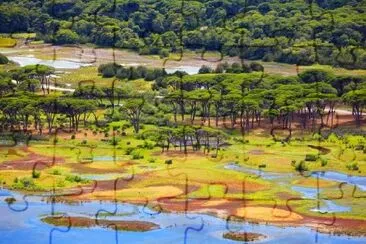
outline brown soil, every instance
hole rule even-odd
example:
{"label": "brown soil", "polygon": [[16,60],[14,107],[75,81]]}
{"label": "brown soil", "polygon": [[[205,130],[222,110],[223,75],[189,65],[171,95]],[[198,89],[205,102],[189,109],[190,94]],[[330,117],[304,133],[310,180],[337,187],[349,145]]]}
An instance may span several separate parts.
{"label": "brown soil", "polygon": [[331,152],[331,150],[327,148],[319,146],[309,145],[307,146],[313,149],[319,150],[322,155],[325,155]]}
{"label": "brown soil", "polygon": [[88,164],[84,164],[75,163],[68,165],[72,170],[73,173],[82,173],[86,174],[90,173],[97,174],[116,173],[122,173],[120,174],[127,172],[121,167],[125,166],[124,164],[120,164],[120,167],[122,168],[117,169],[109,168],[111,169],[105,168],[107,169],[99,168],[88,167]]}
{"label": "brown soil", "polygon": [[248,242],[261,240],[266,238],[266,236],[261,234],[256,233],[244,232],[228,232],[223,234],[223,238],[232,240],[239,241]]}
{"label": "brown soil", "polygon": [[63,163],[64,159],[60,157],[52,157],[40,155],[29,151],[26,148],[23,150],[30,153],[24,158],[18,160],[6,161],[0,164],[0,170],[34,170],[32,169],[41,170],[50,167],[54,166],[54,165]]}
{"label": "brown soil", "polygon": [[85,217],[75,217],[53,216],[49,216],[41,219],[43,222],[57,226],[77,227],[81,227],[88,228],[98,226],[105,228],[109,228],[114,229],[126,231],[135,231],[144,232],[161,228],[156,224],[151,222],[143,221],[123,221],[121,220],[93,219]]}

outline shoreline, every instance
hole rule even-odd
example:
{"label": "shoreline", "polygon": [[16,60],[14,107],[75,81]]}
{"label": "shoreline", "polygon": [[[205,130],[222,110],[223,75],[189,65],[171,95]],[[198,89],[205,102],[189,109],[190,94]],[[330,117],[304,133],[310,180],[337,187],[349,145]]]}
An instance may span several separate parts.
{"label": "shoreline", "polygon": [[[131,201],[127,200],[121,201],[116,202],[131,204],[131,205],[148,207],[149,209],[156,210],[151,205],[158,204],[160,208],[156,209],[160,213],[169,213],[182,214],[186,213],[199,214],[203,214],[224,220],[231,221],[238,223],[245,223],[257,225],[268,225],[285,228],[288,227],[302,227],[309,228],[319,233],[328,234],[335,236],[354,237],[360,237],[358,238],[366,237],[366,220],[362,220],[341,218],[335,218],[335,220],[329,217],[317,217],[304,214],[298,214],[303,218],[295,220],[273,221],[267,219],[267,220],[243,217],[233,215],[230,212],[218,207],[216,208],[210,208],[199,206],[194,209],[180,210],[175,207],[173,203],[169,205],[165,204],[161,207],[160,203],[154,201],[150,204],[143,201]],[[78,200],[73,197],[66,197],[56,200],[56,202],[68,205],[76,205],[88,202],[111,203],[115,203],[117,200],[109,199],[104,199],[100,200],[96,199],[88,199]],[[32,196],[41,198],[40,201],[50,203],[47,200],[47,196],[36,195],[36,192],[31,192],[35,194],[30,194],[26,196],[32,197]],[[269,207],[264,205],[251,208],[258,208],[258,210],[269,209]],[[25,191],[7,190],[9,191],[19,193],[30,193]],[[365,225],[364,228],[355,229],[355,227]],[[194,204],[200,200],[195,201],[189,201],[188,203]],[[288,211],[283,208],[279,207],[277,210]],[[291,215],[296,212],[289,212]],[[179,203],[184,205],[184,201]],[[232,220],[228,217],[234,217]],[[330,224],[333,220],[334,223]]]}

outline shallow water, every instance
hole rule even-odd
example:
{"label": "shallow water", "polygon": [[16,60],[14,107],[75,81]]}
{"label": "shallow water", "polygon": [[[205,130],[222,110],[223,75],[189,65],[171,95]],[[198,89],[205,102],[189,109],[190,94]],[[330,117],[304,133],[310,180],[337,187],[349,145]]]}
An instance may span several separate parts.
{"label": "shallow water", "polygon": [[[224,166],[225,170],[226,169],[252,174],[267,180],[276,180],[276,183],[283,185],[291,185],[290,179],[294,180],[297,175],[289,173],[280,173],[266,172],[258,169],[258,170],[233,163],[229,163]],[[348,176],[340,173],[330,172],[313,172],[310,177],[317,177],[318,174],[320,179],[321,178],[329,180],[340,181],[344,181],[350,184],[355,184],[356,182],[360,184],[364,183],[363,181],[363,177]],[[311,211],[332,212],[330,213],[343,212],[347,212],[351,211],[351,207],[347,206],[342,206],[337,204],[333,201],[327,200],[321,200],[321,197],[320,200],[322,206],[318,209],[311,209]],[[318,199],[318,189],[315,187],[311,187],[291,186],[291,189],[297,192],[301,193],[302,197],[306,199]],[[360,187],[361,191],[365,189]],[[321,189],[319,189],[319,193],[321,193]]]}
{"label": "shallow water", "polygon": [[[242,223],[228,223],[224,220],[212,216],[201,214],[194,214],[158,213],[143,207],[129,204],[117,204],[106,202],[93,201],[76,205],[70,205],[59,203],[52,205],[41,201],[41,197],[25,197],[28,204],[27,209],[21,195],[10,192],[19,200],[11,206],[14,210],[9,209],[8,205],[3,201],[4,197],[0,197],[0,227],[1,243],[49,243],[50,239],[55,243],[116,243],[117,238],[119,243],[183,243],[186,236],[186,243],[237,243],[222,238],[223,233],[229,231],[243,231],[261,233],[269,237],[258,243],[312,243],[316,241],[320,243],[360,243],[366,243],[366,238],[339,236],[333,236],[318,233],[306,227],[278,227],[269,225]],[[132,232],[120,231],[116,234],[114,230],[95,227],[89,229],[72,227],[68,231],[67,227],[56,227],[40,222],[40,216],[50,215],[53,206],[55,214],[66,213],[70,216],[86,215],[94,218],[97,212],[104,213],[115,211],[116,215],[107,219],[130,220],[136,220],[153,222],[160,225],[161,229],[145,232]],[[0,195],[5,192],[10,191],[0,190]],[[100,215],[99,218],[107,218]]]}
{"label": "shallow water", "polygon": [[340,182],[344,182],[348,184],[355,185],[361,190],[364,191],[366,191],[366,177],[358,176],[354,176],[341,173],[337,172],[328,171],[324,172],[323,171],[321,172],[314,172],[312,173],[313,177],[316,177],[318,174],[320,179],[330,180]]}
{"label": "shallow water", "polygon": [[176,71],[180,71],[188,73],[189,75],[198,74],[198,72],[200,68],[201,67],[193,66],[177,66],[179,67],[171,68],[166,68],[165,71],[169,74],[175,73]]}
{"label": "shallow water", "polygon": [[[349,175],[342,173],[330,171],[321,171],[317,172],[312,172],[310,176],[316,178],[317,176],[321,179],[340,182],[344,182],[351,185],[356,185],[361,191],[366,191],[366,177],[362,176],[355,176]],[[233,163],[229,163],[224,166],[225,170],[226,169],[238,171],[256,175],[261,177],[261,178],[270,180],[273,179],[294,177],[298,176],[294,173],[279,173],[263,171],[258,169],[258,170]]]}
{"label": "shallow water", "polygon": [[9,56],[8,59],[17,63],[22,67],[28,65],[34,65],[38,64],[47,65],[55,68],[56,69],[78,69],[85,66],[90,66],[90,64],[80,63],[81,62],[62,60],[44,60],[33,57],[17,56]]}
{"label": "shallow water", "polygon": [[78,175],[84,179],[93,180],[100,180],[98,181],[107,180],[113,180],[118,178],[121,177],[121,174],[112,173],[109,173],[105,174],[80,174]]}

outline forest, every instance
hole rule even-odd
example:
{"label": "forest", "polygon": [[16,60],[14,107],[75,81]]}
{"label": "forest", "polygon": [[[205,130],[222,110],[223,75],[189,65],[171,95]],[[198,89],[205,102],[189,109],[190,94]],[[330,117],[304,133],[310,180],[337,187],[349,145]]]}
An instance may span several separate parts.
{"label": "forest", "polygon": [[0,32],[10,34],[20,32],[37,33],[34,39],[56,44],[92,44],[102,47],[111,47],[135,50],[143,55],[156,54],[166,58],[171,52],[180,53],[187,49],[198,51],[204,56],[207,51],[217,51],[223,55],[236,56],[247,59],[281,62],[302,65],[307,65],[315,63],[327,64],[349,68],[365,68],[366,59],[365,42],[366,2],[361,0],[267,0],[263,1],[253,0],[203,0],[199,1],[177,0],[153,0],[149,1],[139,0],[31,0],[1,0],[0,13]]}
{"label": "forest", "polygon": [[366,48],[366,0],[9,0],[0,0],[0,216],[0,242],[9,243],[211,243],[255,242],[268,243],[366,243]]}

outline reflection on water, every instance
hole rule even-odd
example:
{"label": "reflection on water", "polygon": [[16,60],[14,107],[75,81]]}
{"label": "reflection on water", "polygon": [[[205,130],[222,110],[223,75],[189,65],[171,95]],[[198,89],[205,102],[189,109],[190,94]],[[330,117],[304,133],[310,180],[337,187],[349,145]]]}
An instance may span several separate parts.
{"label": "reflection on water", "polygon": [[[259,233],[269,237],[259,243],[311,243],[316,240],[320,243],[342,243],[346,242],[359,243],[365,243],[366,238],[342,236],[335,236],[317,233],[309,228],[305,227],[281,227],[262,224],[238,223],[239,222],[228,223],[224,220],[212,216],[201,214],[158,213],[145,207],[122,203],[115,204],[110,202],[91,201],[74,205],[69,205],[61,203],[57,203],[53,206],[55,213],[64,213],[70,216],[84,215],[93,218],[99,210],[101,218],[121,220],[136,220],[153,222],[161,226],[161,229],[145,232],[135,232],[119,231],[117,235],[118,243],[184,243],[184,233],[187,232],[187,243],[235,243],[235,242],[223,239],[222,234],[228,231],[243,231]],[[67,227],[54,227],[39,220],[41,216],[50,215],[52,205],[41,201],[41,197],[25,197],[29,204],[25,211],[17,212],[10,210],[7,204],[3,201],[3,197],[0,197],[0,225],[1,243],[48,243],[51,235],[53,243],[116,243],[116,236],[114,230],[95,227],[89,229],[72,227],[68,231]],[[24,206],[23,195],[12,193],[18,201],[11,207],[21,210]]]}

